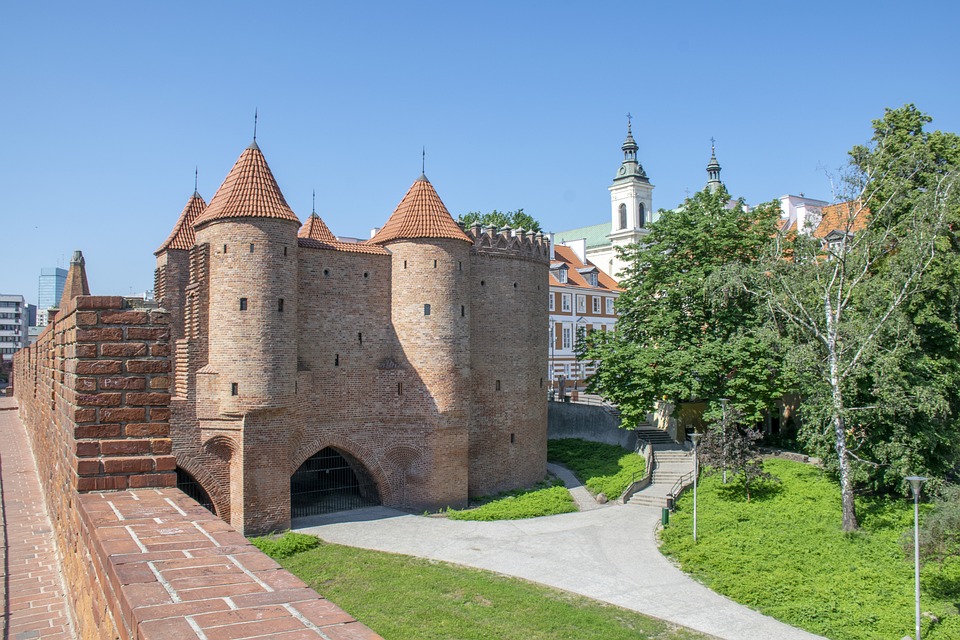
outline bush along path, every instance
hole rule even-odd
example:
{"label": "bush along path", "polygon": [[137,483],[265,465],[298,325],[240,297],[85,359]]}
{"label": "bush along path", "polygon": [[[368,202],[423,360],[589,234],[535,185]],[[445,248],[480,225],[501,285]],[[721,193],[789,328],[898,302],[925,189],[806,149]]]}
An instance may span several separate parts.
{"label": "bush along path", "polygon": [[[662,534],[662,551],[678,561],[683,569],[717,592],[784,622],[836,640],[898,639],[912,634],[914,626],[914,583],[912,557],[904,553],[899,541],[904,533],[913,530],[913,504],[905,498],[878,498],[857,500],[862,529],[850,534],[842,532],[837,484],[816,467],[784,460],[767,460],[764,468],[780,479],[751,490],[751,502],[746,502],[742,485],[736,480],[724,485],[719,475],[702,476],[698,491],[698,544],[692,542],[692,492],[688,491],[678,502],[678,509]],[[960,640],[960,557],[922,565],[923,640]]]}

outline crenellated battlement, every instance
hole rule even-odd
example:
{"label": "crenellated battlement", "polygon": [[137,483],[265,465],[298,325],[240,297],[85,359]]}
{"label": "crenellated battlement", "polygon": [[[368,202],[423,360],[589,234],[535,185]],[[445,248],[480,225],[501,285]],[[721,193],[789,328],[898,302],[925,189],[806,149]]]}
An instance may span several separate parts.
{"label": "crenellated battlement", "polygon": [[544,262],[549,262],[550,250],[550,239],[541,232],[529,232],[521,228],[515,230],[508,226],[501,228],[490,225],[485,227],[477,223],[469,227],[460,226],[474,242],[474,250],[478,252],[502,252],[518,257]]}

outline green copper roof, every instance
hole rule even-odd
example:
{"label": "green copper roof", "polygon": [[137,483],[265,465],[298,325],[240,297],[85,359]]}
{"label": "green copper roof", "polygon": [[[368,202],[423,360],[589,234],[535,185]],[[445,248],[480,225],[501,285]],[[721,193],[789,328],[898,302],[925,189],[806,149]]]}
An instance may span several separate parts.
{"label": "green copper roof", "polygon": [[586,239],[586,248],[590,248],[608,245],[611,244],[607,237],[611,232],[611,222],[606,222],[555,233],[555,239],[557,243]]}

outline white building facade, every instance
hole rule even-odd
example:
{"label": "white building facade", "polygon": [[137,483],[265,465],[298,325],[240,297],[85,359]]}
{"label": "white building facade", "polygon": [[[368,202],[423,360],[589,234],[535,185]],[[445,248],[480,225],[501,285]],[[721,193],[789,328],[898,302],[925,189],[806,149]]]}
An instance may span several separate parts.
{"label": "white building facade", "polygon": [[0,354],[4,363],[12,362],[14,352],[27,345],[30,310],[22,295],[12,295],[0,294]]}

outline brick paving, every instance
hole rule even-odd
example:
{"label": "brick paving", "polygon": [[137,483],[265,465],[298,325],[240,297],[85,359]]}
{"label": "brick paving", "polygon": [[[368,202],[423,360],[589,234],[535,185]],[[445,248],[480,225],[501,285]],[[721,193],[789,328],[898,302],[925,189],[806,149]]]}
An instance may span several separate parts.
{"label": "brick paving", "polygon": [[0,487],[2,520],[0,549],[2,581],[0,607],[3,612],[3,638],[13,640],[49,639],[62,640],[75,638],[62,580],[52,527],[44,503],[37,475],[37,469],[25,430],[17,415],[15,399],[0,397]]}

